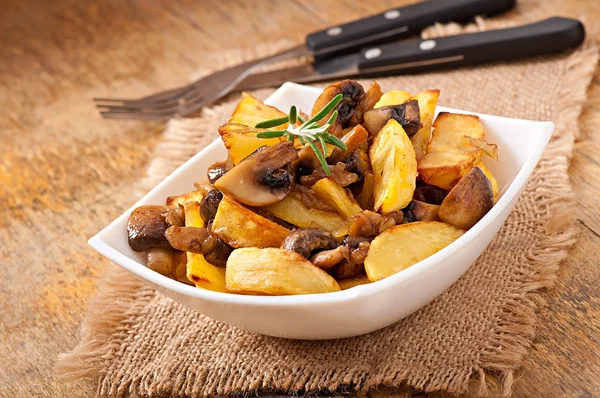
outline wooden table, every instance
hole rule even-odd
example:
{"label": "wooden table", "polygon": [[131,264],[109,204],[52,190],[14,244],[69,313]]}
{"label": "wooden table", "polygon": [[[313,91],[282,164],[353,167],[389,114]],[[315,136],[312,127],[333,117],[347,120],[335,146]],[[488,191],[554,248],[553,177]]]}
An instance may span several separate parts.
{"label": "wooden table", "polygon": [[[100,120],[89,99],[95,95],[140,95],[184,83],[199,66],[211,64],[210,54],[235,46],[244,49],[276,38],[294,43],[301,40],[307,32],[408,2],[403,0],[349,1],[258,0],[251,2],[228,0],[165,0],[126,2],[120,0],[43,2],[30,0],[0,2],[0,157],[0,253],[6,265],[0,268],[0,396],[82,397],[91,395],[91,386],[84,382],[67,385],[55,382],[52,375],[57,353],[71,349],[78,339],[78,328],[88,301],[95,293],[95,283],[109,264],[87,247],[85,240],[132,203],[133,185],[143,176],[150,154],[160,135],[161,125],[137,122],[111,122]],[[571,175],[579,201],[580,239],[559,271],[556,287],[547,293],[548,306],[541,311],[536,339],[516,384],[515,397],[600,397],[600,220],[600,188],[600,70],[589,91],[589,101],[581,118],[583,135],[574,154]],[[584,15],[590,22],[600,18],[600,2],[593,0],[570,0],[567,14],[576,17]]]}

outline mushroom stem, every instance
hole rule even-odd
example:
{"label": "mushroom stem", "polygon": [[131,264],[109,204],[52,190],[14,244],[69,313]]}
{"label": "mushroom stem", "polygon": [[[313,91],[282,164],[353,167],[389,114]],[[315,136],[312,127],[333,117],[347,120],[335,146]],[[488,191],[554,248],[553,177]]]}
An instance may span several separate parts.
{"label": "mushroom stem", "polygon": [[316,266],[325,270],[328,270],[332,268],[337,264],[344,260],[350,260],[350,249],[346,246],[338,246],[337,248],[329,250],[322,251],[312,256],[309,260]]}

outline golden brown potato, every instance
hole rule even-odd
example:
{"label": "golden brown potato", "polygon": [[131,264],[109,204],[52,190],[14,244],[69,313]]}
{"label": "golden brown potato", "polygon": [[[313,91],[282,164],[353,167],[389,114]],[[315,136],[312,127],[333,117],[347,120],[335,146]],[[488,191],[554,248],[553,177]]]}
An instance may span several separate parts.
{"label": "golden brown potato", "polygon": [[288,295],[309,294],[333,292],[341,290],[338,284],[332,277],[299,254],[285,249],[273,248],[260,249],[256,248],[244,248],[234,250],[227,261],[226,274],[227,288],[231,291],[244,294],[265,295]]}
{"label": "golden brown potato", "polygon": [[434,132],[428,147],[426,156],[421,159],[418,166],[419,175],[427,183],[444,189],[448,191],[457,184],[460,179],[468,173],[481,156],[481,151],[465,152],[461,150],[461,142],[465,136],[480,139],[484,138],[484,130],[477,116],[472,115],[454,114],[444,112],[439,114],[434,123]]}
{"label": "golden brown potato", "polygon": [[[263,102],[247,93],[242,93],[242,98],[236,107],[232,115],[227,124],[219,127],[219,133],[235,165],[261,146],[268,145],[274,145],[282,141],[282,138],[264,139],[257,138],[254,129],[255,125],[263,121],[279,118],[286,116],[285,114],[274,107],[266,105]],[[288,124],[284,124],[270,129],[270,130],[285,129]]]}
{"label": "golden brown potato", "polygon": [[374,210],[374,196],[375,180],[374,175],[372,171],[368,171],[364,173],[362,191],[356,196],[356,200],[363,210]]}
{"label": "golden brown potato", "polygon": [[372,241],[365,263],[365,269],[370,281],[380,280],[399,272],[421,261],[444,248],[462,235],[465,231],[441,222],[430,221],[426,222],[417,222],[395,226],[386,230]]}
{"label": "golden brown potato", "polygon": [[374,188],[375,210],[383,214],[397,211],[407,206],[411,200],[416,186],[417,162],[412,144],[399,123],[395,119],[390,119],[373,140],[369,153],[373,170],[375,184]]}
{"label": "golden brown potato", "polygon": [[478,167],[474,167],[449,193],[440,206],[438,213],[440,220],[447,223],[462,229],[469,229],[483,217],[494,206],[494,197],[491,183],[483,171]]}
{"label": "golden brown potato", "polygon": [[421,129],[413,136],[411,138],[417,160],[420,161],[428,151],[427,146],[430,141],[432,132],[432,124],[435,112],[436,105],[440,94],[440,90],[425,90],[418,93],[409,99],[415,99],[418,101],[420,113]]}
{"label": "golden brown potato", "polygon": [[371,283],[371,282],[365,274],[361,276],[349,279],[343,279],[339,281],[338,282],[340,286],[341,290],[346,290],[356,286],[367,284]]}
{"label": "golden brown potato", "polygon": [[402,104],[407,101],[411,98],[411,94],[405,91],[399,90],[392,90],[383,94],[379,100],[373,108],[378,108],[386,106],[397,105]]}
{"label": "golden brown potato", "polygon": [[324,178],[315,183],[312,188],[320,199],[332,207],[341,215],[346,218],[351,217],[361,212],[362,210],[360,206],[353,197],[350,191],[342,187],[330,178]]}
{"label": "golden brown potato", "polygon": [[197,191],[191,191],[181,195],[173,196],[169,196],[166,201],[167,206],[175,206],[182,205],[187,202],[191,202],[193,201],[200,202],[204,196],[201,191],[195,190]]}
{"label": "golden brown potato", "polygon": [[310,209],[304,206],[301,201],[292,197],[288,196],[282,202],[263,207],[268,211],[275,216],[289,223],[301,228],[320,228],[333,234],[336,238],[344,236],[347,230],[348,225],[348,221],[337,213],[328,211],[321,210],[314,208]]}
{"label": "golden brown potato", "polygon": [[[227,292],[225,285],[225,276],[224,269],[215,266],[206,261],[203,255],[194,253],[187,252],[186,274],[189,280],[193,282],[198,288],[222,292]],[[193,201],[184,204],[185,212],[185,226],[192,227],[200,228],[204,226],[204,222],[200,215],[200,202]]]}
{"label": "golden brown potato", "polygon": [[261,216],[246,208],[234,200],[225,195],[220,203],[211,228],[213,234],[220,238],[230,246],[235,248],[246,247],[278,247],[288,234],[290,230]]}

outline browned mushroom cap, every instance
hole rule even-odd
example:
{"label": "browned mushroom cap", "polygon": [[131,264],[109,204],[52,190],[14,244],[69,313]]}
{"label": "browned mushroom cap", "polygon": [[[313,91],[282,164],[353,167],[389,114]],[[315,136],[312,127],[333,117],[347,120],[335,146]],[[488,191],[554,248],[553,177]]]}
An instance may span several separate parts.
{"label": "browned mushroom cap", "polygon": [[290,190],[292,182],[292,177],[288,171],[281,168],[299,158],[292,142],[286,141],[274,146],[268,147],[249,156],[229,171],[215,182],[215,187],[229,194],[241,203],[252,206],[263,206],[275,203],[283,200]]}
{"label": "browned mushroom cap", "polygon": [[180,227],[174,226],[168,228],[165,233],[166,238],[173,248],[183,251],[200,254],[206,254],[211,252],[215,249],[216,243],[216,239],[210,234],[206,228],[188,227]]}
{"label": "browned mushroom cap", "polygon": [[212,264],[219,267],[225,267],[227,260],[229,256],[232,252],[233,248],[225,243],[221,238],[215,237],[216,241],[215,248],[209,253],[204,256],[207,261]]}
{"label": "browned mushroom cap", "polygon": [[369,135],[367,131],[360,125],[358,125],[349,132],[344,135],[340,140],[345,143],[347,147],[347,151],[336,147],[328,158],[328,162],[332,164],[336,164],[338,162],[346,160],[349,156],[353,154],[356,149],[361,145],[367,141]]}
{"label": "browned mushroom cap", "polygon": [[441,205],[448,193],[444,189],[431,185],[425,184],[427,185],[418,186],[415,190],[413,195],[413,199],[432,204],[437,205]]}
{"label": "browned mushroom cap", "polygon": [[305,186],[312,186],[321,179],[328,177],[334,180],[339,186],[345,187],[357,181],[358,179],[358,175],[354,173],[347,170],[347,164],[340,162],[334,166],[330,166],[331,175],[330,173],[329,177],[325,172],[322,167],[317,168],[310,174],[300,177],[300,183]]}
{"label": "browned mushroom cap", "polygon": [[386,106],[370,110],[364,113],[364,126],[371,136],[376,135],[390,119],[394,119],[401,125],[408,136],[411,137],[418,132],[421,127],[420,114],[418,102],[417,100],[412,100],[403,104],[397,105]]}
{"label": "browned mushroom cap", "polygon": [[317,196],[315,191],[311,188],[303,185],[297,184],[293,184],[289,196],[300,201],[307,209],[314,209],[326,211],[336,212],[336,209],[325,202]]}
{"label": "browned mushroom cap", "polygon": [[350,252],[348,246],[339,246],[334,249],[321,251],[311,257],[310,260],[316,266],[325,270],[328,270],[332,268],[337,264],[345,260],[350,260]]}
{"label": "browned mushroom cap", "polygon": [[185,223],[185,219],[183,207],[178,205],[176,206],[170,206],[163,214],[167,223],[171,226],[183,226]]}
{"label": "browned mushroom cap", "polygon": [[315,228],[304,228],[294,230],[285,238],[280,247],[289,250],[297,252],[306,258],[309,258],[318,251],[333,249],[338,246],[332,234],[323,230]]}
{"label": "browned mushroom cap", "polygon": [[150,248],[147,252],[147,267],[163,275],[167,276],[171,276],[173,272],[173,251],[169,249]]}
{"label": "browned mushroom cap", "polygon": [[352,236],[348,235],[342,243],[343,246],[348,247],[350,254],[349,259],[346,259],[335,266],[331,271],[332,275],[338,279],[345,279],[355,277],[365,272],[364,267],[364,261],[369,251],[371,238],[367,238],[358,236]]}
{"label": "browned mushroom cap", "polygon": [[219,205],[223,197],[223,195],[220,191],[215,189],[207,193],[202,199],[200,203],[200,212],[201,216],[205,222],[207,222],[215,218],[217,211]]}
{"label": "browned mushroom cap", "polygon": [[321,95],[316,99],[311,115],[315,115],[337,95],[341,93],[343,97],[341,101],[335,108],[338,112],[338,117],[336,121],[329,131],[331,134],[340,135],[342,128],[346,126],[352,120],[352,125],[356,125],[362,121],[362,110],[359,105],[365,94],[363,87],[357,82],[353,80],[343,80],[332,84],[325,88]]}
{"label": "browned mushroom cap", "polygon": [[169,226],[165,219],[164,213],[169,209],[167,206],[148,205],[139,207],[132,212],[129,218],[127,227],[129,244],[132,249],[137,252],[145,251],[151,248],[172,248],[165,236],[165,232]]}
{"label": "browned mushroom cap", "polygon": [[227,165],[226,162],[216,162],[207,169],[207,177],[211,184],[213,184],[228,171]]}
{"label": "browned mushroom cap", "polygon": [[382,217],[380,214],[367,210],[365,210],[352,217],[348,232],[350,236],[357,237],[371,237],[376,236],[379,232],[380,225],[382,221]]}

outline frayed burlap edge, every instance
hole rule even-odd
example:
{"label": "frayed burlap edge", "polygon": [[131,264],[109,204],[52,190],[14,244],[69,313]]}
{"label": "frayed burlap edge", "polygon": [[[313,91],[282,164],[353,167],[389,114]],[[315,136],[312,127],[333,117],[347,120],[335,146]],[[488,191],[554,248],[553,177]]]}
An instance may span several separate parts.
{"label": "frayed burlap edge", "polygon": [[[575,243],[578,230],[575,213],[571,210],[577,205],[571,186],[560,177],[554,180],[535,172],[531,180],[536,181],[541,201],[547,201],[547,210],[551,217],[546,226],[547,234],[540,245],[531,249],[527,256],[537,270],[536,274],[526,276],[521,290],[517,292],[506,302],[492,340],[485,346],[474,373],[471,391],[479,395],[488,395],[490,390],[499,391],[506,397],[511,394],[515,370],[520,366],[534,336],[535,312],[539,305],[544,305],[544,299],[539,290],[553,285],[559,264],[567,255],[569,248]],[[130,330],[136,314],[154,295],[154,291],[145,287],[144,283],[118,267],[111,267],[99,288],[99,294],[90,304],[89,312],[83,322],[80,343],[69,353],[60,355],[57,371],[62,379],[75,379],[83,377],[101,378],[112,356]],[[546,169],[550,168],[557,171],[556,175],[567,175],[568,168],[575,140],[579,137],[578,124],[569,124],[577,120],[586,97],[586,91],[598,59],[598,47],[589,45],[570,56],[560,78],[565,82],[556,119],[556,132],[541,161]],[[183,152],[202,143],[209,143],[214,137],[199,137],[191,132],[193,120],[179,119],[168,123],[163,142],[155,150],[161,157],[150,165],[148,176],[140,185],[140,191],[145,191],[163,177],[157,170],[173,170],[182,160],[194,154]],[[327,385],[327,389],[336,389],[348,384],[348,380],[358,381],[354,385],[364,391],[380,386],[397,387],[408,381],[402,372],[391,372],[384,380],[367,380],[367,375],[347,374],[341,377],[321,376],[319,385]],[[298,391],[309,384],[306,375],[299,375],[301,379],[287,383]],[[208,109],[203,114],[204,118],[220,114],[222,110]],[[452,392],[462,392],[449,380],[447,391]],[[170,139],[184,140],[188,145],[181,146]],[[190,135],[180,134],[189,123]],[[548,200],[544,192],[551,192],[552,199]],[[170,135],[170,130],[180,131]]]}

